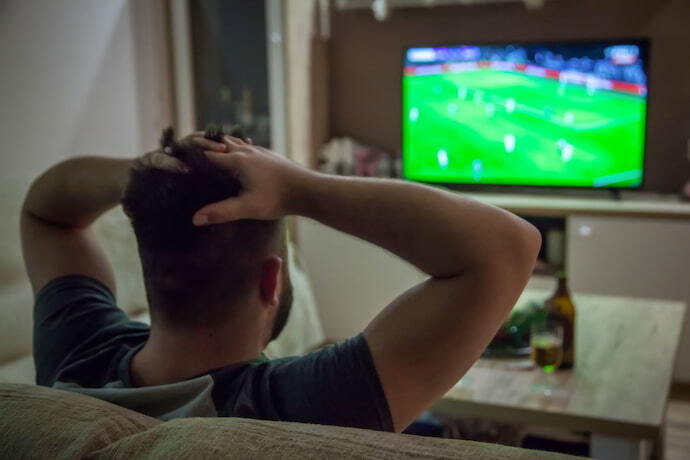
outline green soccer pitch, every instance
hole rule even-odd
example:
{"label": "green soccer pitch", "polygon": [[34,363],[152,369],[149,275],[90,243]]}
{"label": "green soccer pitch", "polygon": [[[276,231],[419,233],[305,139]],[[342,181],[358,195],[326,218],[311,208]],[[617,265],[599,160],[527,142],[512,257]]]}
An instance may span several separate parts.
{"label": "green soccer pitch", "polygon": [[408,179],[432,182],[588,187],[634,187],[640,185],[642,179],[646,101],[644,97],[607,90],[590,91],[582,85],[562,84],[555,80],[510,72],[482,69],[468,72],[427,75],[404,75],[403,80],[403,133],[404,174]]}

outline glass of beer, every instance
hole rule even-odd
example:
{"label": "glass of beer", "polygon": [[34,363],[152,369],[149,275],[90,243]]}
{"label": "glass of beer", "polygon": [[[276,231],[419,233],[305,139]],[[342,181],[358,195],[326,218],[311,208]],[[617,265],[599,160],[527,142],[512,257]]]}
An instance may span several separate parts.
{"label": "glass of beer", "polygon": [[546,396],[550,396],[553,392],[556,386],[551,375],[561,364],[563,357],[563,328],[561,324],[545,318],[532,323],[530,339],[531,347],[531,357],[535,364],[539,367],[542,372],[542,378],[537,381],[534,386],[536,391]]}

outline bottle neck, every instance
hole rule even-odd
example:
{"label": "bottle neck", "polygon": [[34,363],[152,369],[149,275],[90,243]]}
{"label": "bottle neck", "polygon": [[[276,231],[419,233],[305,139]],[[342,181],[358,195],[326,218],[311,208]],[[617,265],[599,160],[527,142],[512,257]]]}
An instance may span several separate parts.
{"label": "bottle neck", "polygon": [[554,296],[556,297],[569,296],[569,291],[568,287],[567,278],[564,273],[559,273],[557,276],[557,287]]}

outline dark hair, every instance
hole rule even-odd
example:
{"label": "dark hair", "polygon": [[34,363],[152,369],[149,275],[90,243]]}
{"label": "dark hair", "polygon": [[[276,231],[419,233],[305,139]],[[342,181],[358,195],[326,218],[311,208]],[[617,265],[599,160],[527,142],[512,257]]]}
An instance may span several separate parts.
{"label": "dark hair", "polygon": [[[243,192],[240,182],[228,172],[219,168],[210,162],[198,144],[176,141],[173,129],[169,128],[162,133],[161,149],[184,163],[188,169],[186,173],[175,172],[149,167],[138,161],[131,170],[130,179],[122,200],[123,209],[129,217],[137,239],[151,315],[174,327],[209,325],[227,321],[232,314],[230,306],[236,309],[252,287],[262,263],[270,253],[278,253],[284,257],[284,301],[291,300],[290,284],[287,275],[287,262],[283,224],[279,221],[242,220],[223,224],[200,227],[192,225],[192,215],[204,205],[239,195]],[[274,325],[274,338],[279,334],[287,319],[290,305],[283,305]],[[219,141],[223,135],[222,130],[211,126],[204,136]]]}

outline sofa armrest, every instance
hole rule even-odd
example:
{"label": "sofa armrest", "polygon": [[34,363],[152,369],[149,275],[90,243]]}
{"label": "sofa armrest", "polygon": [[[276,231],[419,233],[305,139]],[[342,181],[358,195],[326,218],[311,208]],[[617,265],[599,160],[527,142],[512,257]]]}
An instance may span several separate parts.
{"label": "sofa armrest", "polygon": [[43,458],[66,459],[82,458],[90,453],[103,448],[119,440],[154,427],[162,422],[155,419],[103,401],[76,393],[32,385],[0,384],[0,458]]}

